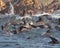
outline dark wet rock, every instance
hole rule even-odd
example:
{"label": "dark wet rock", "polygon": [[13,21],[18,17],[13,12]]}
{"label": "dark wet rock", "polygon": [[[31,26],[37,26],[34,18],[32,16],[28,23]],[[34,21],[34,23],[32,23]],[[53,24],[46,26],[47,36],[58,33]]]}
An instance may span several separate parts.
{"label": "dark wet rock", "polygon": [[13,34],[17,34],[17,32],[18,31],[15,30],[11,31]]}
{"label": "dark wet rock", "polygon": [[42,17],[38,17],[38,20],[35,22],[39,22],[42,21]]}
{"label": "dark wet rock", "polygon": [[44,25],[40,25],[37,27],[44,28]]}
{"label": "dark wet rock", "polygon": [[45,17],[51,16],[47,14],[43,15]]}
{"label": "dark wet rock", "polygon": [[7,44],[2,47],[7,47],[11,45]]}
{"label": "dark wet rock", "polygon": [[31,28],[37,28],[37,26],[33,25],[29,25],[33,27]]}
{"label": "dark wet rock", "polygon": [[60,24],[60,17],[58,20],[58,24]]}
{"label": "dark wet rock", "polygon": [[31,39],[31,37],[27,37],[27,39]]}
{"label": "dark wet rock", "polygon": [[18,43],[14,44],[20,46],[20,44]]}
{"label": "dark wet rock", "polygon": [[60,24],[59,26],[55,26],[55,29],[59,31],[60,31]]}
{"label": "dark wet rock", "polygon": [[3,24],[1,27],[1,30],[5,29],[4,28]]}

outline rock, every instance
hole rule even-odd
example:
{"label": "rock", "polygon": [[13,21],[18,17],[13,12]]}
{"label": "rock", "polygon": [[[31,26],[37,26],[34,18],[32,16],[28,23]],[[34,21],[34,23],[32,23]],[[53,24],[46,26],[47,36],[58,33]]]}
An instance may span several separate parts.
{"label": "rock", "polygon": [[60,17],[58,20],[58,24],[60,24]]}
{"label": "rock", "polygon": [[31,37],[27,37],[27,39],[31,39]]}
{"label": "rock", "polygon": [[0,0],[0,11],[4,10],[6,8],[6,4],[2,1],[4,0]]}

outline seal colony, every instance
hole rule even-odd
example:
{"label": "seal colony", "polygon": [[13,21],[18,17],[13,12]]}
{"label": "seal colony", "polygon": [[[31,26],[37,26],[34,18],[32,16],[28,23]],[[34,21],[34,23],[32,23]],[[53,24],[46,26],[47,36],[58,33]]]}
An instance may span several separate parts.
{"label": "seal colony", "polygon": [[[26,32],[31,30],[40,29],[45,29],[43,28],[47,29],[47,31],[44,35],[48,37],[53,41],[47,43],[55,44],[59,44],[59,41],[49,34],[51,34],[51,31],[49,30],[55,30],[53,29],[60,31],[59,28],[60,30],[60,18],[58,19],[54,18],[51,17],[51,15],[45,14],[44,14],[40,16],[33,16],[25,17],[27,16],[22,17],[18,18],[20,17],[16,18],[14,19],[16,20],[9,20],[8,22],[1,26],[2,31],[3,31],[8,34],[8,33],[17,34],[21,33],[26,31]],[[52,20],[54,19],[54,21]],[[36,19],[35,20],[35,18],[36,18]],[[55,25],[52,25],[53,24]],[[30,38],[30,37],[29,36],[29,38]]]}
{"label": "seal colony", "polygon": [[[37,16],[32,17],[34,16],[27,17],[23,16],[25,17],[20,17],[19,19],[19,16],[17,20],[17,17],[15,20],[11,20],[5,24],[1,26],[1,28],[3,31],[7,31],[10,26],[13,28],[15,29],[13,30],[19,30],[19,32],[23,31],[23,29],[29,30],[32,29],[36,28],[34,29],[39,28],[43,28],[41,29],[45,28],[49,29],[53,29],[53,27],[49,24],[53,23],[51,24],[56,24],[54,27],[54,29],[57,28],[60,28],[59,26],[60,26],[59,24],[60,20],[60,19],[56,19],[56,21],[53,21],[54,18],[51,18],[51,15],[45,14],[42,15],[37,17]],[[58,27],[57,25],[58,23]],[[35,18],[37,19],[34,19]]]}
{"label": "seal colony", "polygon": [[[54,30],[54,29],[60,31],[60,18],[59,19],[56,19],[56,18],[52,18],[50,14],[47,13],[44,13],[44,12],[49,12],[49,13],[52,13],[54,10],[56,10],[58,7],[60,7],[60,5],[59,5],[60,3],[59,4],[57,4],[58,1],[57,0],[54,0],[51,2],[51,4],[48,5],[48,6],[46,6],[43,8],[43,4],[41,8],[41,11],[39,5],[38,5],[38,8],[39,8],[39,15],[38,16],[34,15],[37,11],[36,11],[36,8],[32,8],[32,6],[29,8],[28,2],[25,3],[25,5],[27,5],[27,6],[22,6],[21,3],[18,3],[18,4],[14,4],[18,2],[12,3],[12,0],[10,0],[6,3],[7,8],[5,8],[4,10],[0,9],[0,13],[5,14],[6,12],[8,12],[8,16],[11,14],[11,17],[12,15],[17,14],[20,15],[20,16],[17,16],[15,19],[15,20],[10,20],[8,22],[1,26],[1,30],[8,34],[8,33],[12,33],[12,34],[18,34],[22,32],[25,32],[26,31],[26,32],[31,30],[34,30],[34,29],[44,29],[45,28],[45,29],[48,29],[48,31],[47,32],[45,32],[45,34],[42,34],[48,37],[53,41],[51,41],[47,43],[51,43],[51,44],[59,44],[60,43],[57,39],[50,35],[51,34],[51,31],[50,30]],[[32,0],[30,1],[31,3],[30,4],[32,3],[34,7],[34,3],[36,3],[36,2],[34,2],[34,0],[33,1],[34,3],[31,2]],[[40,12],[42,11],[43,14],[40,14]],[[30,37],[27,38],[27,39],[30,39]],[[58,5],[58,7],[57,8],[55,8]],[[7,10],[8,7],[9,9]],[[3,6],[5,6],[5,4]],[[27,14],[29,14],[28,16]],[[21,7],[23,7],[21,8]],[[14,10],[14,9],[16,9]],[[29,15],[31,15],[29,16]],[[21,17],[21,16],[23,16]],[[55,19],[53,20],[53,19]],[[2,1],[2,0],[1,0]],[[24,0],[25,1],[25,0]],[[38,2],[37,2],[38,3]],[[56,4],[57,4],[57,5]],[[26,7],[26,8],[25,8]],[[28,8],[27,7],[28,7]]]}
{"label": "seal colony", "polygon": [[[46,23],[43,19],[43,18],[39,16],[38,18],[37,16],[38,20],[34,21],[33,22],[33,18],[35,20],[31,15],[31,18],[27,17],[23,17],[21,20],[21,18],[16,20],[11,20],[5,24],[1,26],[1,29],[6,32],[8,31],[9,32],[13,32],[11,33],[15,32],[16,34],[22,31],[27,31],[32,29],[43,28],[48,28],[48,24],[47,26]],[[11,29],[11,31],[9,27],[13,28]],[[36,17],[36,16],[35,15],[35,17]]]}

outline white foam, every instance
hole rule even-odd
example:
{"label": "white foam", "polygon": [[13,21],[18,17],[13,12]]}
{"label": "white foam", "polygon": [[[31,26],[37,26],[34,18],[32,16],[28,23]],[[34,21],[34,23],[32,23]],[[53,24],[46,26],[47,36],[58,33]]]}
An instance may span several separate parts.
{"label": "white foam", "polygon": [[30,18],[31,20],[31,16],[29,15],[22,17],[25,18]]}
{"label": "white foam", "polygon": [[51,15],[51,14],[43,12],[42,14],[38,14],[32,15],[37,17],[41,16],[46,15]]}
{"label": "white foam", "polygon": [[16,16],[16,20],[22,19],[21,20],[24,18],[20,16]]}
{"label": "white foam", "polygon": [[60,18],[60,14],[55,14],[51,15],[52,18],[59,19]]}

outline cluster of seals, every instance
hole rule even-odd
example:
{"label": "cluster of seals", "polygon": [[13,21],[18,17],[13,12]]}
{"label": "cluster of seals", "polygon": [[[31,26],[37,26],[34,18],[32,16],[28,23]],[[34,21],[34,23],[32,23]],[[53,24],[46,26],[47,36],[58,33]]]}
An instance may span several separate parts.
{"label": "cluster of seals", "polygon": [[[20,20],[18,19],[18,20],[11,20],[5,24],[1,26],[1,28],[3,31],[5,31],[5,32],[14,32],[14,34],[16,34],[22,31],[27,31],[32,29],[37,29],[38,28],[40,29],[40,28],[48,28],[48,25],[46,25],[46,22],[42,19],[42,17],[39,16],[37,21],[35,21],[36,19],[34,19],[34,21],[31,20],[31,19],[33,19],[33,17],[31,17],[31,19],[27,17],[25,18],[25,17]],[[10,26],[12,29],[10,29]],[[29,20],[30,19],[30,20]],[[35,21],[35,22],[34,21]]]}
{"label": "cluster of seals", "polygon": [[[56,21],[55,22],[52,20],[52,18],[49,18],[49,15],[42,15],[42,16],[38,16],[38,20],[37,21],[35,21],[36,19],[33,21],[33,20],[31,20],[31,19],[33,19],[33,17],[31,17],[31,19],[27,17],[27,18],[25,17],[20,20],[19,18],[18,20],[11,20],[5,24],[1,26],[1,28],[4,32],[10,32],[14,34],[17,34],[21,32],[30,31],[31,29],[36,29],[39,28],[39,29],[43,29],[45,28],[50,30],[49,30],[44,35],[50,38],[52,41],[48,42],[52,44],[58,44],[60,42],[55,38],[53,36],[51,36],[51,31],[49,31],[55,29],[57,30],[56,28],[58,28],[59,29],[60,28],[60,23],[59,23],[60,22],[60,19],[57,19],[57,21]],[[52,26],[52,24],[56,24],[55,26]],[[58,22],[56,23],[56,22]],[[10,27],[12,27],[10,28]],[[36,17],[36,16],[35,16]],[[30,19],[30,20],[29,19]],[[12,29],[11,29],[12,28]],[[29,39],[29,38],[28,38]]]}
{"label": "cluster of seals", "polygon": [[[51,30],[52,29],[60,28],[59,26],[60,26],[60,25],[55,25],[54,27],[51,24],[57,24],[54,22],[53,21],[52,18],[49,18],[51,16],[46,14],[46,15],[38,16],[38,19],[37,19],[37,16],[34,16],[34,17],[31,16],[31,17],[23,17],[21,20],[18,19],[17,20],[11,20],[5,24],[1,26],[1,28],[3,31],[9,31],[10,30],[10,32],[16,32],[16,35],[18,32],[21,32],[21,31],[27,31],[31,29],[36,29],[39,28],[39,29],[42,28],[43,29],[43,28],[50,29]],[[59,24],[60,21],[60,19],[57,20],[58,24]],[[9,28],[11,26],[13,29],[11,29],[11,30]],[[33,18],[36,17],[36,19]],[[20,18],[22,18],[20,17]],[[37,20],[36,19],[37,19]],[[33,20],[34,20],[34,21]],[[35,20],[36,20],[36,21]]]}

